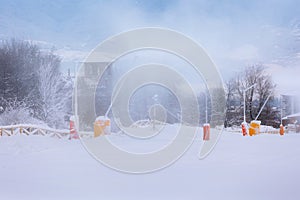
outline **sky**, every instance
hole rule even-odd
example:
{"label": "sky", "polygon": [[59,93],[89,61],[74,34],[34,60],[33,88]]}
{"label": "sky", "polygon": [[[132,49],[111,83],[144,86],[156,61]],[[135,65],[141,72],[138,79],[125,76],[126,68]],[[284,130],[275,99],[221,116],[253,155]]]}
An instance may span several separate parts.
{"label": "sky", "polygon": [[175,30],[186,35],[194,40],[203,47],[218,67],[224,80],[228,80],[245,67],[258,63],[266,66],[267,71],[272,74],[274,80],[277,85],[278,93],[297,93],[300,83],[296,74],[300,74],[300,0],[279,0],[267,1],[255,0],[251,1],[227,0],[218,0],[214,1],[204,0],[169,0],[161,1],[157,0],[149,1],[114,0],[110,1],[98,0],[76,0],[72,1],[54,0],[29,0],[25,1],[17,0],[0,0],[0,39],[15,38],[34,41],[45,48],[55,47],[55,52],[63,58],[63,65],[70,67],[75,63],[83,60],[86,55],[101,42],[107,38],[122,32],[143,27],[161,27]]}

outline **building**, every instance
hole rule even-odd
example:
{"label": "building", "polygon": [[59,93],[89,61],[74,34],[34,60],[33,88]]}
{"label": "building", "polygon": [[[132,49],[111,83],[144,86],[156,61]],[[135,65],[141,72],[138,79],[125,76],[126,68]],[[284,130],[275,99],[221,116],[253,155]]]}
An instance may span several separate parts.
{"label": "building", "polygon": [[287,116],[283,118],[282,119],[283,125],[286,127],[288,132],[290,131],[293,132],[299,133],[300,131],[300,111],[299,113],[295,113]]}

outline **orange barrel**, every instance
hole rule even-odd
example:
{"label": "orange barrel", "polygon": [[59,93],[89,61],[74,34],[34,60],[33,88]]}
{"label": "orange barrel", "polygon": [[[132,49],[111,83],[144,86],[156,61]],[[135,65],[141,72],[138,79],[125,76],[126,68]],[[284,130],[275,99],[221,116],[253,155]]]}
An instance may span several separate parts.
{"label": "orange barrel", "polygon": [[111,132],[111,130],[110,119],[104,116],[101,116],[97,117],[94,123],[94,137],[98,137],[98,136],[106,134],[110,134]]}
{"label": "orange barrel", "polygon": [[78,139],[79,137],[75,127],[75,116],[71,116],[70,119],[70,139]]}
{"label": "orange barrel", "polygon": [[203,140],[209,140],[210,138],[210,124],[209,123],[205,123],[203,126]]}
{"label": "orange barrel", "polygon": [[284,135],[284,127],[281,123],[280,126],[280,135]]}
{"label": "orange barrel", "polygon": [[249,133],[250,136],[252,136],[260,133],[260,127],[261,121],[255,120],[254,120],[250,122]]}
{"label": "orange barrel", "polygon": [[246,136],[247,134],[247,130],[246,126],[247,128],[247,124],[248,123],[244,122],[240,125],[242,126],[242,130],[243,136]]}

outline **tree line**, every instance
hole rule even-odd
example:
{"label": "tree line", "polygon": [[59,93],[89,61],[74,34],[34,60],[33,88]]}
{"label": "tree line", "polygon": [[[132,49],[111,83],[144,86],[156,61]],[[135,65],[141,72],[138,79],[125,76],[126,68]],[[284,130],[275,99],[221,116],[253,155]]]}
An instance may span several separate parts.
{"label": "tree line", "polygon": [[[56,128],[66,128],[68,116],[72,114],[72,96],[73,82],[70,77],[63,76],[60,71],[61,59],[51,51],[43,51],[36,45],[29,42],[16,40],[8,40],[0,42],[0,125],[7,125],[17,123],[41,123]],[[245,104],[247,121],[254,120],[258,115],[258,120],[267,125],[278,126],[280,122],[280,118],[278,108],[279,100],[275,98],[274,90],[276,86],[262,65],[254,65],[246,68],[231,79],[225,83],[226,93],[226,109],[224,126],[240,125],[243,120],[243,90],[255,84],[255,86],[247,91]],[[167,117],[167,123],[179,123],[180,106],[173,94],[168,90],[154,86],[149,87],[145,87],[143,91],[134,93],[129,109],[133,119],[138,120],[149,118],[148,113],[149,108],[155,103],[160,103],[168,110]],[[118,75],[113,66],[106,72],[106,80],[100,80],[96,94],[96,108],[98,115],[104,115],[111,102],[111,96],[113,81]],[[199,123],[205,123],[205,99],[208,98],[208,103],[211,107],[211,102],[218,101],[218,99],[211,99],[209,93],[201,91],[198,97],[200,116]],[[191,113],[190,118],[194,117],[195,108],[189,108]],[[208,110],[208,120],[213,112],[210,107]],[[153,99],[154,95],[158,96],[158,102]],[[265,102],[267,102],[263,109],[262,108]]]}

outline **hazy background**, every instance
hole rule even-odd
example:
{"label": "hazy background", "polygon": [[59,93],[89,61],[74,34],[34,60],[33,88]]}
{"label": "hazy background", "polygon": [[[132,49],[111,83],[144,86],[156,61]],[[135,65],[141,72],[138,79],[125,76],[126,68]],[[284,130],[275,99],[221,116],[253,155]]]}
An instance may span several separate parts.
{"label": "hazy background", "polygon": [[248,1],[237,1],[179,0],[127,1],[123,0],[119,1],[115,0],[109,1],[100,0],[70,1],[57,0],[53,1],[29,0],[25,1],[17,0],[0,0],[0,39],[15,38],[34,41],[46,49],[55,47],[55,52],[63,57],[63,70],[74,67],[78,62],[83,60],[84,56],[103,40],[113,35],[130,29],[148,26],[164,27],[173,29],[187,35],[203,46],[219,68],[223,78],[227,80],[244,67],[256,63],[260,63],[266,66],[268,71],[273,74],[274,81],[278,84],[278,93],[297,93],[300,83],[299,77],[300,68],[300,4],[298,0]]}

